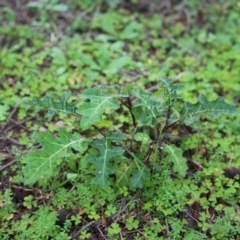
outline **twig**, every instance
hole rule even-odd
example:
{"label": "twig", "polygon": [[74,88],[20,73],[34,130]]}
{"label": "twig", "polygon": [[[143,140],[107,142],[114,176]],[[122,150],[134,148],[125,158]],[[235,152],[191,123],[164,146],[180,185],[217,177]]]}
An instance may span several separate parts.
{"label": "twig", "polygon": [[92,221],[88,223],[82,227],[81,228],[78,232],[78,233],[84,230],[93,224],[97,222],[98,221]]}
{"label": "twig", "polygon": [[134,127],[138,126],[137,125],[135,117],[133,113],[132,112],[132,103],[129,97],[128,98],[129,110],[131,115]]}
{"label": "twig", "polygon": [[1,167],[0,168],[0,172],[3,171],[10,166],[16,162],[16,160],[14,160],[10,162]]}
{"label": "twig", "polygon": [[165,131],[170,128],[175,125],[175,124],[179,122],[180,121],[176,121],[168,125],[165,125],[163,129],[163,132],[167,132]]}
{"label": "twig", "polygon": [[120,100],[120,101],[123,105],[127,107],[131,115],[133,124],[136,129],[137,125],[135,117],[133,113],[132,112],[132,100],[130,96],[127,98],[127,104],[125,99],[125,102],[124,100]]}
{"label": "twig", "polygon": [[40,189],[34,188],[30,188],[32,189],[24,187],[15,185],[12,185],[12,187],[19,189],[21,189],[25,191],[37,191]]}
{"label": "twig", "polygon": [[102,131],[95,125],[92,125],[94,129],[100,133],[104,138],[106,138],[106,134]]}
{"label": "twig", "polygon": [[203,170],[203,166],[199,163],[195,161],[190,159],[189,161],[198,167],[199,170]]}
{"label": "twig", "polygon": [[[35,118],[36,117],[31,117],[27,118],[22,121],[17,122],[17,125],[21,127],[22,127],[24,123]],[[10,126],[4,130],[5,133],[8,132],[16,126],[14,125],[12,125]],[[28,131],[30,131],[29,128]],[[12,122],[12,119],[11,120]]]}
{"label": "twig", "polygon": [[168,240],[172,240],[171,239],[169,235],[169,227],[167,218],[165,218],[166,227],[167,233],[168,237],[167,235]]}
{"label": "twig", "polygon": [[188,9],[186,8],[184,8],[183,11],[184,15],[185,13],[186,19],[186,24],[185,33],[188,33],[190,31],[191,21],[191,15]]}
{"label": "twig", "polygon": [[17,145],[21,146],[22,144],[19,143],[14,139],[7,137],[5,137],[5,135],[1,133],[0,134],[4,136],[3,140],[4,138],[4,140],[8,140]]}
{"label": "twig", "polygon": [[22,102],[21,100],[20,102],[15,105],[7,120],[5,124],[5,125],[2,126],[0,130],[1,133],[7,124],[8,124],[12,117],[15,113],[16,112],[18,107]]}
{"label": "twig", "polygon": [[102,232],[99,227],[96,227],[104,239],[106,240],[106,238]]}
{"label": "twig", "polygon": [[31,131],[20,123],[12,119],[9,120],[14,123],[18,126],[29,132],[31,132]]}
{"label": "twig", "polygon": [[125,211],[128,207],[128,206],[134,202],[139,202],[137,201],[139,200],[135,199],[131,201],[126,204],[122,209],[118,211],[116,215],[111,218],[114,220],[114,218],[116,223],[118,219],[120,214]]}
{"label": "twig", "polygon": [[198,222],[198,220],[192,216],[191,212],[187,207],[184,212],[185,212],[188,217],[189,215],[189,219],[190,218],[196,222],[197,224]]}

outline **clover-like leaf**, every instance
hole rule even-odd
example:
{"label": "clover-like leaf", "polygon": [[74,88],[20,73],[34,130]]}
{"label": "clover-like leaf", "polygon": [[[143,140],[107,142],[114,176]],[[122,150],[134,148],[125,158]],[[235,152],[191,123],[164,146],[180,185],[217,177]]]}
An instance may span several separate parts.
{"label": "clover-like leaf", "polygon": [[173,167],[174,171],[178,173],[180,175],[178,176],[184,177],[186,174],[187,168],[188,168],[186,163],[187,161],[182,155],[182,150],[179,148],[173,145],[169,145],[165,144],[163,148],[163,150],[166,154],[167,152],[167,157],[164,159],[170,163],[173,163]]}
{"label": "clover-like leaf", "polygon": [[36,98],[32,100],[25,103],[26,106],[34,107],[38,110],[48,110],[48,114],[51,118],[52,117],[58,112],[61,112],[65,114],[74,114],[76,110],[76,106],[77,102],[73,102],[69,103],[68,101],[71,96],[71,93],[69,92],[64,92],[61,97],[60,100],[61,101],[56,102],[54,99],[54,98],[53,94],[49,93],[47,93],[45,97],[42,99]]}
{"label": "clover-like leaf", "polygon": [[42,146],[42,149],[36,150],[32,152],[25,155],[22,159],[27,164],[23,167],[24,183],[30,185],[36,183],[40,178],[44,178],[48,179],[58,173],[58,166],[57,161],[64,158],[69,157],[73,154],[72,149],[81,153],[85,151],[87,147],[89,140],[87,140],[79,134],[77,133],[72,134],[63,129],[59,130],[59,136],[58,138],[51,134],[47,132],[43,133],[39,133],[37,137]]}
{"label": "clover-like leaf", "polygon": [[102,120],[102,116],[106,109],[110,109],[115,110],[119,108],[120,107],[118,99],[120,97],[122,97],[122,95],[118,93],[118,89],[115,87],[104,87],[100,86],[100,87],[93,88],[85,90],[81,95],[85,100],[85,101],[76,112],[82,115],[81,124],[82,129],[85,130],[91,127],[94,123],[99,122]]}
{"label": "clover-like leaf", "polygon": [[206,97],[205,96],[201,94],[198,98],[198,102],[196,104],[192,104],[188,102],[185,103],[181,111],[182,116],[186,125],[190,125],[204,113],[209,113],[212,118],[216,117],[220,115],[221,114],[233,114],[237,113],[237,111],[236,107],[226,103],[222,97],[217,98],[215,101],[208,101]]}
{"label": "clover-like leaf", "polygon": [[90,163],[92,163],[96,165],[97,166],[95,182],[103,188],[105,189],[107,187],[108,183],[108,177],[109,175],[114,173],[116,171],[115,170],[110,163],[110,160],[123,154],[125,150],[121,147],[115,146],[112,145],[112,142],[122,141],[124,139],[124,135],[120,133],[107,132],[106,138],[99,139],[94,141],[91,145],[92,147],[98,149],[100,154],[96,155],[89,155],[88,159]]}

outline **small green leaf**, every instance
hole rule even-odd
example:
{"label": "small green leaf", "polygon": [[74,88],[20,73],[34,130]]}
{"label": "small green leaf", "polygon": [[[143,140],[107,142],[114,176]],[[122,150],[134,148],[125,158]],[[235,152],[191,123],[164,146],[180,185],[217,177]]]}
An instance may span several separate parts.
{"label": "small green leaf", "polygon": [[115,223],[112,223],[110,227],[109,229],[108,227],[108,233],[111,235],[119,234],[121,231],[121,227],[120,229],[119,224]]}
{"label": "small green leaf", "polygon": [[6,119],[9,108],[8,106],[4,105],[0,105],[0,121],[2,121]]}
{"label": "small green leaf", "polygon": [[173,145],[169,145],[165,144],[163,148],[163,151],[168,154],[167,155],[166,159],[170,164],[171,162],[173,163],[173,167],[174,171],[178,173],[181,177],[184,177],[188,168],[186,162],[188,161],[183,157],[182,156],[182,150],[179,148]]}
{"label": "small green leaf", "polygon": [[134,220],[134,219],[132,216],[128,218],[126,222],[126,228],[130,231],[134,229],[137,229],[139,224],[139,221],[138,220]]}
{"label": "small green leaf", "polygon": [[68,11],[68,5],[64,4],[58,4],[54,6],[53,6],[52,10],[56,12],[64,12]]}
{"label": "small green leaf", "polygon": [[123,30],[121,34],[120,33],[120,38],[125,40],[129,40],[136,39],[140,34],[140,32],[142,29],[141,25],[136,22],[132,21],[123,29]]}
{"label": "small green leaf", "polygon": [[110,20],[107,18],[102,18],[101,23],[101,28],[107,33],[111,35],[115,35],[116,34],[115,27],[112,21],[108,21]]}
{"label": "small green leaf", "polygon": [[217,98],[215,101],[208,101],[206,97],[205,96],[201,94],[198,98],[198,102],[196,104],[192,104],[188,102],[185,103],[181,111],[185,124],[188,125],[192,124],[195,121],[204,113],[208,113],[214,118],[220,115],[221,114],[233,114],[237,113],[237,109],[233,106],[226,103],[222,97]]}
{"label": "small green leaf", "polygon": [[150,138],[148,134],[146,133],[141,133],[139,132],[134,135],[134,139],[137,141],[142,142],[142,144],[150,144]]}
{"label": "small green leaf", "polygon": [[105,212],[106,216],[110,217],[111,216],[115,214],[117,210],[116,206],[115,206],[111,204],[109,205],[107,205],[107,210]]}
{"label": "small green leaf", "polygon": [[106,74],[115,74],[121,69],[130,63],[131,63],[131,58],[127,56],[123,56],[121,57],[116,59],[111,62],[106,68],[103,72]]}
{"label": "small green leaf", "polygon": [[54,64],[58,66],[63,66],[61,67],[67,66],[67,61],[66,56],[64,52],[61,48],[55,47],[54,47],[50,49],[50,55],[52,58],[53,64]]}

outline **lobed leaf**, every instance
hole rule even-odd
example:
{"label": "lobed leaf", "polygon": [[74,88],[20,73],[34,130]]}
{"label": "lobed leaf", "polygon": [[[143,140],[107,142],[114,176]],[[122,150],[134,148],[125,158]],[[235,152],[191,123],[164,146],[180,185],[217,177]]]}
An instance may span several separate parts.
{"label": "lobed leaf", "polygon": [[183,118],[186,125],[190,125],[191,124],[195,121],[204,113],[209,113],[213,118],[218,116],[221,114],[233,114],[237,113],[237,111],[236,107],[226,103],[222,97],[217,98],[215,101],[208,101],[206,97],[205,96],[201,94],[198,98],[198,102],[196,104],[192,104],[188,102],[185,103],[181,111],[182,117]]}
{"label": "lobed leaf", "polygon": [[29,184],[31,185],[37,182],[39,179],[44,178],[48,179],[58,173],[57,164],[58,161],[64,158],[70,157],[73,153],[72,154],[72,149],[81,153],[83,153],[87,148],[89,140],[87,140],[79,134],[77,133],[72,134],[63,129],[59,130],[59,137],[57,138],[49,132],[43,133],[39,133],[37,137],[42,146],[42,149],[36,150],[24,156],[21,160],[25,160],[26,164],[23,168],[24,184]]}
{"label": "lobed leaf", "polygon": [[188,168],[186,162],[188,161],[183,157],[182,156],[182,150],[179,148],[173,145],[169,145],[165,144],[163,148],[163,150],[166,154],[167,152],[167,156],[165,160],[169,162],[169,163],[172,162],[173,164],[173,170],[178,173],[181,177],[184,177]]}
{"label": "lobed leaf", "polygon": [[66,92],[62,94],[62,95],[59,102],[55,102],[53,94],[49,93],[47,93],[45,97],[42,99],[36,98],[26,103],[25,105],[32,107],[34,107],[37,109],[48,110],[48,114],[51,118],[52,117],[58,112],[61,112],[65,114],[74,114],[76,110],[76,102],[69,103],[68,101],[71,96],[71,94],[70,92]]}
{"label": "lobed leaf", "polygon": [[153,93],[147,92],[143,90],[140,88],[134,88],[131,90],[131,94],[137,98],[133,101],[133,113],[138,121],[139,122],[139,126],[156,126],[157,122],[157,118],[163,114],[165,107],[163,98],[161,98]]}
{"label": "lobed leaf", "polygon": [[99,139],[94,141],[91,145],[94,149],[95,148],[99,150],[99,154],[97,155],[90,155],[88,158],[89,162],[95,164],[97,167],[95,182],[103,188],[105,189],[107,187],[108,183],[108,177],[109,175],[114,173],[116,171],[115,170],[110,163],[110,160],[123,154],[125,150],[121,147],[114,146],[113,147],[112,142],[121,141],[124,139],[124,135],[120,133],[116,133],[108,132],[105,138]]}
{"label": "lobed leaf", "polygon": [[[150,175],[150,173],[149,169],[141,159],[140,159],[133,153],[127,149],[125,149],[129,155],[133,157],[135,168],[137,170],[135,170],[130,178],[130,189],[134,190],[137,188],[143,188],[145,181]],[[132,169],[131,171],[133,171]]]}
{"label": "lobed leaf", "polygon": [[137,188],[143,188],[144,186],[145,180],[150,176],[150,172],[148,168],[145,166],[140,166],[135,172],[130,179],[130,188],[131,190],[135,190]]}
{"label": "lobed leaf", "polygon": [[115,87],[104,87],[100,86],[102,87],[98,87],[85,90],[81,95],[85,100],[85,101],[76,112],[82,115],[81,124],[82,129],[85,130],[91,127],[94,123],[99,122],[102,120],[102,116],[106,109],[109,109],[116,110],[120,107],[119,103],[118,98],[123,96],[124,95],[118,93],[118,89]]}
{"label": "lobed leaf", "polygon": [[176,92],[182,88],[181,85],[174,83],[175,79],[173,78],[161,78],[160,80],[163,84],[163,86],[165,90],[165,96],[166,96],[168,100],[167,99],[168,105],[169,107],[173,107],[175,103],[175,100],[181,98],[181,96]]}
{"label": "lobed leaf", "polygon": [[129,184],[129,180],[135,168],[134,162],[129,162],[129,159],[125,158],[126,159],[120,159],[122,160],[121,163],[116,170],[115,175],[116,173],[116,183],[119,187],[128,186]]}

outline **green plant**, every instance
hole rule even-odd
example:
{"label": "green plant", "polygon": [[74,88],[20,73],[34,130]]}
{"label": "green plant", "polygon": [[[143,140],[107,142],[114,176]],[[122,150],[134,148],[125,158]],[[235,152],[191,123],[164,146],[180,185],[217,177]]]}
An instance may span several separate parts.
{"label": "green plant", "polygon": [[138,220],[134,220],[134,218],[133,217],[129,217],[126,222],[126,228],[131,231],[131,230],[136,229],[137,229],[139,225],[139,221]]}
{"label": "green plant", "polygon": [[59,2],[59,0],[53,0],[49,1],[43,0],[39,0],[37,1],[29,2],[27,5],[28,8],[36,10],[39,12],[38,21],[36,21],[35,20],[34,25],[40,26],[44,26],[47,28],[49,27],[48,18],[50,17],[47,15],[57,12],[65,12],[68,10],[68,6]]}
{"label": "green plant", "polygon": [[82,230],[84,231],[81,231],[80,235],[80,239],[87,239],[92,235],[85,230]]}
{"label": "green plant", "polygon": [[143,233],[142,233],[145,238],[148,239],[161,239],[163,238],[158,238],[158,234],[162,231],[166,229],[166,225],[165,227],[164,224],[162,224],[158,218],[154,218],[154,219],[144,226]]}
{"label": "green plant", "polygon": [[[240,232],[239,222],[240,222],[239,214],[239,210],[237,210],[232,207],[227,207],[225,210],[225,215],[223,216],[219,216],[215,219],[214,224],[213,226],[212,224],[211,231],[212,235],[216,237],[216,239],[235,239],[236,236],[239,236]],[[235,222],[236,226],[233,225],[233,222]]]}
{"label": "green plant", "polygon": [[[36,182],[49,182],[52,177],[57,176],[60,170],[67,167],[73,156],[77,153],[81,156],[85,156],[89,163],[95,165],[95,183],[106,189],[109,184],[111,184],[113,175],[115,176],[117,185],[122,186],[128,186],[132,189],[140,188],[144,187],[145,182],[150,176],[150,171],[158,169],[163,162],[173,166],[173,171],[181,178],[185,177],[187,170],[187,161],[182,155],[182,150],[170,141],[163,141],[165,135],[169,129],[182,124],[190,125],[195,121],[204,113],[209,113],[213,118],[221,114],[231,114],[236,113],[236,108],[226,103],[221,97],[213,101],[209,102],[204,95],[200,95],[197,103],[193,104],[186,102],[181,107],[179,102],[176,101],[181,97],[177,92],[180,88],[179,84],[174,83],[174,79],[163,78],[152,93],[137,87],[129,86],[124,90],[116,86],[106,87],[98,87],[85,90],[80,95],[80,107],[78,102],[69,102],[70,94],[68,93],[63,94],[59,102],[55,101],[52,95],[48,94],[42,100],[36,99],[27,104],[42,109],[46,109],[51,117],[58,112],[62,112],[66,114],[71,114],[80,118],[81,136],[78,132],[70,133],[64,129],[60,129],[58,139],[50,133],[40,133],[37,137],[42,146],[42,149],[33,151],[22,158],[24,183],[30,185]],[[124,109],[128,110],[132,123],[127,127],[123,125],[119,128],[114,127],[117,123],[117,116],[123,113]],[[106,117],[113,124],[104,126]]]}
{"label": "green plant", "polygon": [[114,206],[110,204],[110,205],[107,206],[107,210],[105,212],[106,216],[110,217],[111,216],[116,213],[117,208]]}
{"label": "green plant", "polygon": [[3,223],[4,219],[6,221],[10,220],[13,216],[14,211],[15,213],[15,207],[12,198],[12,191],[10,189],[6,189],[5,191],[0,193],[0,219]]}
{"label": "green plant", "polygon": [[32,207],[36,207],[37,205],[37,201],[33,201],[33,196],[31,195],[28,196],[24,198],[24,203],[23,204],[26,208],[31,209]]}
{"label": "green plant", "polygon": [[20,239],[22,240],[29,239],[29,236],[32,236],[32,239],[37,239],[41,240],[49,238],[59,236],[55,239],[63,240],[64,239],[70,239],[67,235],[60,227],[56,225],[57,217],[57,216],[56,212],[52,212],[47,208],[40,207],[35,213],[34,216],[29,217],[29,214],[26,214],[21,217],[21,220],[15,222],[13,228],[14,233],[16,237],[16,239]]}
{"label": "green plant", "polygon": [[120,228],[119,224],[115,223],[112,223],[110,227],[108,228],[108,232],[110,236],[119,234],[121,232],[121,228]]}
{"label": "green plant", "polygon": [[80,223],[81,223],[81,221],[82,217],[79,215],[75,215],[77,216],[73,216],[72,215],[71,220],[74,221],[74,224],[77,225]]}

